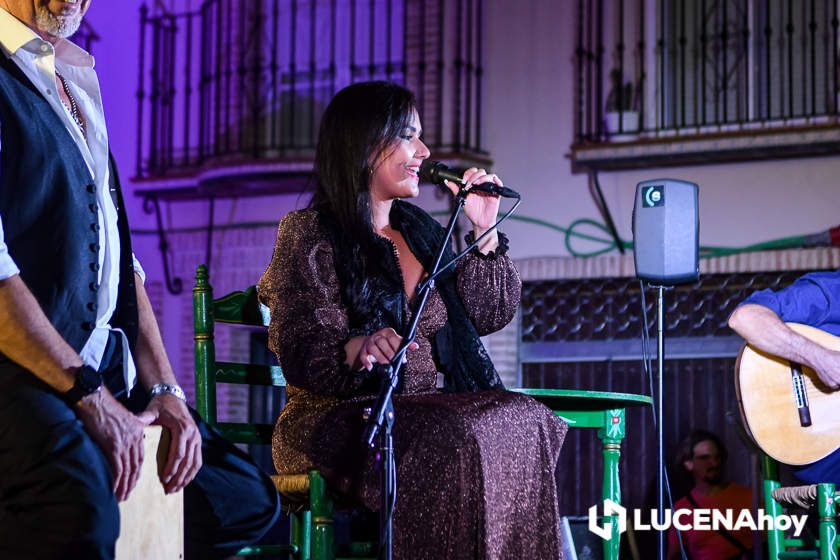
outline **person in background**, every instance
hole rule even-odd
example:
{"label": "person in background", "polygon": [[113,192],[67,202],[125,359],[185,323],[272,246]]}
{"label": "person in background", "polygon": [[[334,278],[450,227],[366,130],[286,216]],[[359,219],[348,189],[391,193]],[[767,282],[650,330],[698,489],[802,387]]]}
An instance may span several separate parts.
{"label": "person in background", "polygon": [[[724,476],[728,453],[722,441],[713,433],[703,430],[694,430],[681,442],[675,464],[675,469],[682,469],[691,479],[693,486],[687,495],[674,503],[674,511],[685,509],[733,510],[733,519],[737,519],[741,510],[753,508],[752,492],[749,488],[727,481]],[[731,532],[721,528],[715,530],[689,530],[680,532],[682,544],[690,560],[725,560],[751,557],[753,538],[751,531],[746,528]],[[682,558],[676,530],[672,526],[668,535],[668,560]]]}

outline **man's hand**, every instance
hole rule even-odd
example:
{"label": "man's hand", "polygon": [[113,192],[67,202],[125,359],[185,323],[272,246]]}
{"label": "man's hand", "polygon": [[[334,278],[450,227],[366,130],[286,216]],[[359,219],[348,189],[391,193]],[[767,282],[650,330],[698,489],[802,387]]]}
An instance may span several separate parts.
{"label": "man's hand", "polygon": [[816,346],[821,350],[815,352],[811,362],[812,367],[819,377],[822,382],[829,388],[833,390],[840,388],[840,352],[833,350],[826,349],[820,346]]}
{"label": "man's hand", "polygon": [[201,442],[201,436],[195,423],[185,403],[171,394],[163,394],[153,397],[143,414],[148,414],[152,419],[153,423],[163,426],[170,431],[171,439],[166,464],[161,475],[161,480],[167,493],[172,493],[182,490],[195,476],[202,465]]}
{"label": "man's hand", "polygon": [[84,397],[75,407],[77,415],[85,426],[87,432],[103,451],[113,470],[115,495],[119,501],[124,501],[136,485],[144,457],[143,428],[155,418],[146,412],[136,416],[123,407],[106,389]]}
{"label": "man's hand", "polygon": [[[164,393],[153,397],[143,414],[150,414],[154,423],[169,429],[171,438],[166,464],[161,475],[161,480],[167,493],[177,492],[185,487],[195,476],[202,464],[201,445],[201,437],[197,427],[185,403],[171,394]],[[151,305],[140,277],[137,275],[135,284],[137,293],[139,332],[134,356],[137,367],[138,377],[145,387],[150,388],[159,383],[173,384],[177,383],[164,347]]]}

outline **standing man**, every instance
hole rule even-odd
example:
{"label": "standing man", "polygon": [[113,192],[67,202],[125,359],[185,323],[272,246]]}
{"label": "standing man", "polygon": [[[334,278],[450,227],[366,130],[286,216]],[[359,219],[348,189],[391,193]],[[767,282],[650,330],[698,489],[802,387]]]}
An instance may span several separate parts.
{"label": "standing man", "polygon": [[[693,480],[693,487],[687,495],[674,504],[674,511],[684,509],[733,510],[733,519],[737,519],[742,509],[752,509],[752,494],[749,488],[724,480],[724,471],[727,455],[726,447],[715,434],[704,430],[695,430],[684,439],[680,446],[675,468],[683,468]],[[723,560],[749,557],[753,544],[751,531],[747,528],[731,532],[725,529],[711,530],[692,529],[680,533],[684,549],[691,560]],[[671,528],[668,537],[668,560],[674,560],[682,557],[676,531]]]}
{"label": "standing man", "polygon": [[[805,324],[825,331],[836,336],[840,336],[840,269],[832,272],[818,272],[806,274],[787,287],[777,292],[767,289],[756,292],[744,301],[730,316],[729,326],[753,346],[770,354],[808,366],[814,371],[828,388],[836,390],[840,387],[840,352],[826,348],[793,331],[784,322],[792,322]],[[840,451],[836,451],[826,457],[808,465],[794,467],[793,474],[804,483],[830,482],[840,485]]]}
{"label": "standing man", "polygon": [[143,458],[142,435],[144,425],[156,422],[171,430],[172,440],[161,478],[167,492],[185,491],[187,558],[222,558],[259,538],[275,520],[280,505],[270,480],[243,454],[203,423],[187,406],[168,359],[143,284],[143,272],[133,255],[115,167],[111,164],[102,102],[92,56],[65,39],[75,32],[92,0],[0,0],[0,313],[0,558],[112,558],[119,527],[118,500],[124,500],[135,486]]}

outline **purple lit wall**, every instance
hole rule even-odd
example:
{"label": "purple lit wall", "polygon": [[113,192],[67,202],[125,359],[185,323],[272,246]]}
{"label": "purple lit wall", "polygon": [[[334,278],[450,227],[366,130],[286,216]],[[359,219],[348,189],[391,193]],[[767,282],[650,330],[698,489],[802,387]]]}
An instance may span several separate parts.
{"label": "purple lit wall", "polygon": [[[601,270],[621,267],[617,252],[596,259],[570,259],[561,232],[535,223],[539,221],[564,227],[581,217],[603,221],[590,193],[586,175],[572,173],[569,156],[574,134],[576,21],[577,0],[484,0],[483,147],[487,149],[504,181],[524,195],[519,215],[533,220],[508,222],[504,228],[511,240],[511,251],[523,270],[538,271],[530,278],[535,279],[546,270],[573,270],[583,277],[595,277]],[[776,238],[821,231],[840,223],[839,157],[829,156],[804,159],[773,159],[759,162],[727,163],[600,173],[600,183],[622,239],[631,240],[631,217],[635,185],[640,181],[664,176],[693,181],[700,185],[700,221],[701,245],[740,246]],[[204,259],[208,208],[206,200],[163,205],[164,225],[171,230],[172,268],[185,284],[180,296],[168,295],[163,285],[163,272],[153,216],[146,214],[130,180],[136,168],[138,53],[140,0],[94,0],[88,18],[102,38],[94,47],[103,93],[112,148],[117,157],[127,191],[126,196],[136,252],[148,274],[147,283],[176,373],[188,390],[192,385],[191,296],[192,270]],[[277,222],[290,210],[306,204],[306,196],[287,195],[216,203],[214,223],[216,231],[211,276],[217,295],[255,283],[270,258]],[[510,331],[488,342],[490,354],[509,385],[515,385],[520,348],[516,323]],[[225,358],[247,358],[249,333],[218,334],[217,347]],[[220,398],[221,416],[238,417],[244,409],[245,396],[234,393]],[[423,191],[418,204],[430,210],[444,209],[446,203],[430,188]],[[585,463],[579,474],[589,478],[588,487],[598,488],[597,472]],[[198,0],[164,3],[176,11],[199,6]],[[583,242],[574,245],[581,250],[601,248]],[[247,229],[239,227],[248,222],[264,225]],[[632,277],[632,263],[620,272]],[[197,228],[191,233],[179,231],[189,227]],[[645,27],[656,29],[653,19]],[[658,2],[645,0],[650,8]],[[346,6],[350,0],[336,0]]]}
{"label": "purple lit wall", "polygon": [[[586,175],[572,174],[568,156],[573,138],[575,24],[576,0],[485,0],[483,144],[495,161],[494,170],[524,195],[519,215],[564,226],[579,218],[601,219],[588,189]],[[621,236],[629,240],[634,187],[641,180],[664,176],[689,180],[700,184],[701,243],[709,245],[740,245],[827,229],[840,221],[840,197],[836,196],[840,157],[828,157],[601,173],[600,180]],[[136,107],[139,16],[140,0],[113,2],[94,0],[88,18],[102,38],[94,47],[103,91],[111,143],[125,182],[134,174],[136,146]],[[156,236],[145,233],[155,226],[152,216],[145,214],[129,183],[127,201],[135,237],[135,248],[158,292],[165,340],[182,378],[190,376],[189,340],[183,336],[189,328],[188,305],[160,290],[162,271]],[[306,203],[305,198],[291,195],[218,204],[215,213],[215,227],[251,222],[275,223],[290,209]],[[506,225],[514,257],[567,256],[561,233],[520,220]],[[165,225],[171,228],[207,225],[207,202],[192,202],[164,206]],[[172,247],[187,290],[192,282],[189,272],[202,259],[202,239],[197,236],[191,239],[175,236]],[[247,253],[249,262],[232,265],[230,278],[231,288],[254,282],[270,257],[270,240],[267,246]],[[420,204],[432,210],[445,205],[428,190],[422,195]],[[220,237],[219,259],[225,244],[234,240]],[[184,2],[173,7],[182,10]]]}
{"label": "purple lit wall", "polygon": [[[575,31],[574,27],[576,2],[549,0],[496,0],[486,3],[484,141],[504,179],[526,194],[521,213],[562,225],[580,217],[597,217],[597,211],[587,190],[585,176],[572,174],[567,158],[572,137]],[[701,188],[701,233],[703,244],[744,244],[782,235],[792,235],[834,225],[839,208],[832,190],[840,165],[836,157],[607,173],[600,177],[621,234],[629,239],[633,189],[637,181],[665,174],[698,182]],[[130,0],[117,3],[94,0],[88,18],[102,38],[95,48],[109,124],[111,142],[125,179],[133,175],[136,131],[137,42],[140,0]],[[520,256],[563,254],[562,238],[550,231],[519,223],[508,227],[514,235],[513,251]],[[758,210],[769,215],[778,207],[802,216],[779,223],[757,220],[745,223],[739,218],[747,211]],[[196,224],[205,216],[200,206],[172,210],[172,214],[191,223],[190,211]],[[134,228],[153,226],[137,205],[131,215]],[[796,185],[795,203],[791,209],[792,185]],[[527,245],[514,242],[520,236],[528,239]]]}
{"label": "purple lit wall", "polygon": [[[137,0],[125,0],[117,3],[100,0],[93,0],[86,18],[101,38],[92,48],[96,61],[96,69],[99,75],[109,132],[109,142],[119,165],[123,182],[131,178],[133,172],[136,131],[136,106],[137,60],[139,28],[139,7],[142,3]],[[131,216],[133,225],[137,226],[138,214],[134,211]]]}

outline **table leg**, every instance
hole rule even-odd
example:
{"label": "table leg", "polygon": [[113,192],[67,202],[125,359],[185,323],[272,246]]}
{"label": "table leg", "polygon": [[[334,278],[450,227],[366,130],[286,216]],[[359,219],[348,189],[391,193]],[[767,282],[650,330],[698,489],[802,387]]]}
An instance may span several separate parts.
{"label": "table leg", "polygon": [[[604,462],[603,471],[602,500],[610,499],[617,504],[621,504],[621,494],[619,470],[620,448],[621,442],[625,436],[625,409],[612,409],[604,411],[603,424],[598,431],[598,437],[603,443],[603,458]],[[611,521],[612,538],[603,542],[605,560],[618,560],[620,547],[620,529],[617,515],[605,516],[605,521]]]}

